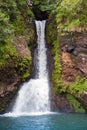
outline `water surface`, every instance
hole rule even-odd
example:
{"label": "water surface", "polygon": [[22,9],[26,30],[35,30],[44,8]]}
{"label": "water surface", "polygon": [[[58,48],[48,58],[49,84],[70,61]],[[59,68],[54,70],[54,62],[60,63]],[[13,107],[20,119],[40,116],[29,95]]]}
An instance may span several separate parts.
{"label": "water surface", "polygon": [[42,115],[37,116],[39,115],[33,116],[27,116],[11,117],[0,117],[0,130],[87,130],[87,115],[85,114],[51,114],[47,115],[44,115],[40,116]]}

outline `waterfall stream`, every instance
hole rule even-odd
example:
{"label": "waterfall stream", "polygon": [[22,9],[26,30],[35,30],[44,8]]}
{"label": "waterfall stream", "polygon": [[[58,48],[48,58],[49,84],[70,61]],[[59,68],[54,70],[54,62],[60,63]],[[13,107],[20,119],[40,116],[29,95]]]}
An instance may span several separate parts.
{"label": "waterfall stream", "polygon": [[36,25],[37,37],[37,45],[38,43],[37,52],[36,59],[37,59],[35,64],[36,64],[37,71],[35,75],[36,78],[34,79],[32,79],[28,82],[23,84],[20,89],[17,96],[15,103],[12,110],[12,113],[18,114],[21,113],[33,113],[46,112],[50,112],[50,106],[49,89],[50,89],[49,86],[49,78],[47,68],[47,55],[46,53],[47,49],[45,45],[45,27],[46,21],[44,20],[42,21],[35,21]]}

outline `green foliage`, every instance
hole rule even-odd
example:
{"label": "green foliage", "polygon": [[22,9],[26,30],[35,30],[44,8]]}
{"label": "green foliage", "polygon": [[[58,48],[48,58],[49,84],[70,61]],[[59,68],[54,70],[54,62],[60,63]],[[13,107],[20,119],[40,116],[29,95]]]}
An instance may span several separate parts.
{"label": "green foliage", "polygon": [[77,0],[79,1],[75,0],[72,0],[72,3],[71,0],[56,0],[55,4],[56,4],[55,8],[50,12],[53,12],[55,14],[57,23],[58,27],[57,25],[59,31],[69,31],[71,28],[76,27],[83,27],[87,26],[87,16],[86,18],[87,14],[87,4],[86,0]]}
{"label": "green foliage", "polygon": [[20,36],[21,35],[27,34],[26,33],[26,32],[23,18],[20,16],[19,15],[19,19],[14,21],[13,25],[14,23],[15,34]]}
{"label": "green foliage", "polygon": [[2,45],[0,47],[1,47],[0,50],[0,69],[7,64],[8,64],[7,60],[11,57],[17,56],[18,55],[15,48],[11,43],[6,43],[8,44]]}
{"label": "green foliage", "polygon": [[51,13],[51,11],[55,8],[56,4],[56,0],[52,1],[53,0],[42,0],[44,1],[38,0],[33,0],[33,6],[37,6],[39,10],[43,11],[47,11],[47,12]]}
{"label": "green foliage", "polygon": [[50,23],[49,21],[47,25],[47,31],[46,29],[47,35],[47,41],[50,45],[51,47],[52,45],[52,52],[54,60],[54,70],[52,72],[52,76],[53,88],[56,94],[61,93],[66,91],[66,88],[63,84],[61,78],[61,73],[62,69],[60,59],[60,48],[59,43],[57,38],[56,23],[53,19]]}
{"label": "green foliage", "polygon": [[54,22],[50,21],[52,22],[47,26],[49,26],[48,30],[49,28],[49,33],[47,33],[49,37],[50,38],[47,38],[49,43],[52,44],[52,52],[54,56],[54,69],[52,73],[52,77],[53,87],[56,94],[60,93],[64,93],[66,90],[66,86],[63,85],[61,77],[61,72],[62,70],[60,58],[60,47],[59,42],[57,38],[56,25],[57,24],[53,21]]}
{"label": "green foliage", "polygon": [[30,72],[31,62],[32,61],[31,57],[25,57],[17,59],[16,64],[16,72],[21,76],[22,80],[24,80],[28,77],[30,76]]}
{"label": "green foliage", "polygon": [[17,33],[17,35],[20,34],[18,35],[23,35],[23,31],[25,35],[25,33],[24,29],[25,31],[27,27],[26,26],[27,23],[28,25],[32,17],[33,19],[34,17],[33,12],[31,10],[27,5],[27,0],[18,0],[20,1],[13,0],[15,1],[11,0],[7,0],[5,1],[1,0],[0,3],[0,43],[5,42],[5,43],[9,42],[7,41],[12,42],[12,38],[13,39],[15,34]]}
{"label": "green foliage", "polygon": [[53,50],[55,55],[54,56],[54,64],[56,73],[58,77],[59,80],[61,76],[61,71],[60,58],[60,49],[58,41],[54,41],[53,46],[54,44],[54,50]]}
{"label": "green foliage", "polygon": [[48,5],[50,2],[50,0],[42,0],[44,1],[38,0],[33,0],[33,5],[37,5],[35,6],[40,5],[38,6]]}
{"label": "green foliage", "polygon": [[18,75],[19,76],[21,80],[25,80],[26,78],[30,76],[30,71],[32,60],[31,56],[29,57],[30,56],[26,57],[28,56],[22,57],[21,58],[18,54],[17,56],[17,53],[14,52],[13,54],[13,50],[10,50],[12,51],[12,55],[10,51],[10,56],[9,57],[9,53],[6,60],[5,59],[6,62],[4,66],[3,64],[0,68],[0,70],[10,69],[9,68],[11,69],[11,73],[14,74]]}
{"label": "green foliage", "polygon": [[10,24],[10,19],[8,14],[6,14],[8,13],[2,10],[0,10],[0,65],[1,67],[4,63],[5,65],[6,60],[9,56],[8,52],[6,52],[11,50],[8,50],[8,47],[12,47],[13,48],[11,44],[10,43],[12,42],[14,34],[12,33],[14,32],[12,24]]}
{"label": "green foliage", "polygon": [[55,42],[57,38],[57,29],[55,19],[53,20],[48,22],[47,24],[46,31],[46,35],[47,41],[50,45],[53,44],[54,40]]}
{"label": "green foliage", "polygon": [[66,97],[70,104],[74,107],[76,113],[77,112],[84,113],[86,111],[84,109],[78,100],[73,96],[69,94],[66,94]]}
{"label": "green foliage", "polygon": [[[13,28],[12,24],[9,23],[10,19],[8,14],[7,13],[2,11],[1,9],[0,12],[0,44],[3,43],[4,44],[10,41],[12,41],[13,35]],[[8,39],[8,37],[9,37],[9,38]]]}
{"label": "green foliage", "polygon": [[62,70],[60,60],[60,49],[58,40],[56,41],[54,41],[53,46],[54,60],[54,70],[52,74],[52,78],[54,86],[54,89],[55,93],[61,93],[66,91],[66,88],[63,84],[61,78],[61,72]]}
{"label": "green foliage", "polygon": [[87,78],[77,77],[77,80],[73,83],[69,85],[69,88],[68,88],[71,94],[75,94],[77,97],[81,96],[81,94],[85,91],[87,91]]}
{"label": "green foliage", "polygon": [[49,11],[49,13],[54,12],[55,12],[56,7],[60,4],[62,0],[53,0],[55,1],[49,0],[42,0],[44,1],[38,0],[33,0],[33,4],[34,6],[38,6],[41,11]]}

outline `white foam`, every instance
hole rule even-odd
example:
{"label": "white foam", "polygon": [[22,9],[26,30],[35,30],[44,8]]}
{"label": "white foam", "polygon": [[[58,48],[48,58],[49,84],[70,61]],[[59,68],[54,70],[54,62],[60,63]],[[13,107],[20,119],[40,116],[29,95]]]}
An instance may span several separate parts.
{"label": "white foam", "polygon": [[51,112],[47,111],[49,112],[37,112],[33,113],[35,112],[30,113],[22,112],[18,113],[20,112],[16,113],[11,113],[11,112],[3,114],[4,115],[0,115],[0,117],[14,117],[27,116],[37,116],[50,115],[59,114],[57,115],[61,114],[57,112]]}

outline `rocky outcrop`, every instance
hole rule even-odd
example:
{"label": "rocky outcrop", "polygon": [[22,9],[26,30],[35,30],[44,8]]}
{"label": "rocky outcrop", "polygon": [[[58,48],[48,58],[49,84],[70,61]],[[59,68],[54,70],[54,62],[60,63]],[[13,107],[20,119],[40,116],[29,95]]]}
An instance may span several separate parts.
{"label": "rocky outcrop", "polygon": [[[80,33],[76,32],[74,32],[74,35],[71,35],[70,38],[66,36],[60,38],[60,44],[62,52],[64,53],[64,52],[68,55],[70,55],[71,59],[74,63],[75,64],[75,68],[79,70],[77,71],[80,71],[81,74],[85,76],[87,75],[87,70],[86,72],[87,68],[87,47],[86,49],[87,45],[87,33],[85,32]],[[73,38],[73,42],[72,40]]]}
{"label": "rocky outcrop", "polygon": [[[76,81],[77,77],[80,76],[83,78],[86,78],[87,74],[87,47],[86,49],[87,41],[87,33],[85,32],[80,33],[76,32],[74,32],[74,35],[70,36],[71,37],[67,36],[60,37],[60,42],[61,52],[61,56],[62,72],[62,78],[64,85],[68,85]],[[73,94],[74,97],[77,97],[78,101],[81,103],[85,110],[86,112],[87,110],[87,96],[86,91],[87,91],[85,87],[84,90],[81,95],[77,96],[77,94]],[[73,43],[72,41],[73,38]],[[76,85],[75,87],[77,87]],[[70,91],[69,93],[71,93]],[[82,84],[81,85],[82,87]]]}
{"label": "rocky outcrop", "polygon": [[31,56],[31,52],[28,47],[28,45],[24,37],[20,36],[22,37],[16,37],[14,41],[14,46],[17,52],[17,55],[11,56],[11,58],[9,58],[7,62],[8,62],[7,64],[0,69],[0,113],[4,113],[9,106],[11,101],[15,96],[20,87],[20,83],[21,84],[28,78],[29,78],[31,71],[31,62],[32,64]]}

